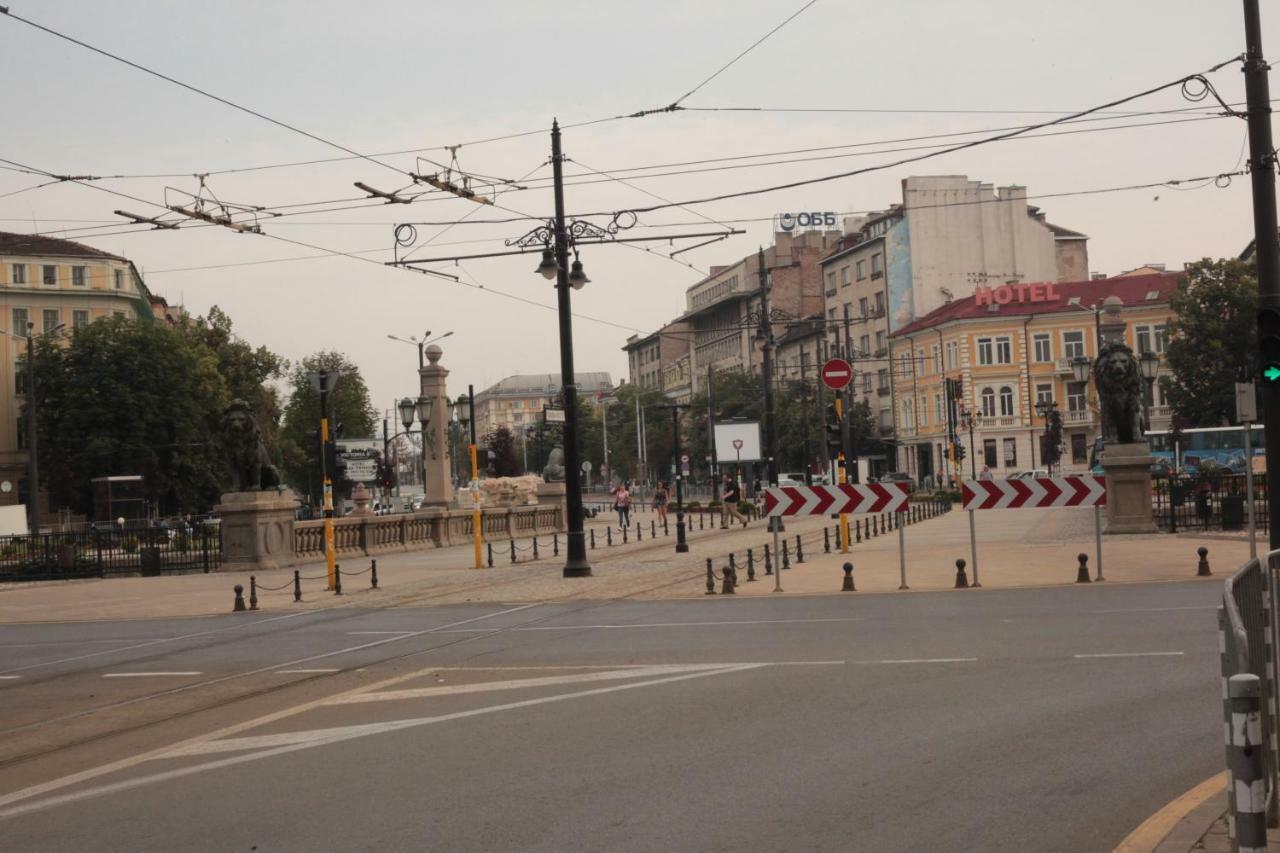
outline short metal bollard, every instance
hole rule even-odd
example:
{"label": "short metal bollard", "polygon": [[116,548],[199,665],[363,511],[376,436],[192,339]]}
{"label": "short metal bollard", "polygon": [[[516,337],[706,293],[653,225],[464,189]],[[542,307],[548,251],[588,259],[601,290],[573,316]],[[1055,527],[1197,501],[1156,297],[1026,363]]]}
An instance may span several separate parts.
{"label": "short metal bollard", "polygon": [[258,603],[256,581],[256,576],[251,575],[250,580],[250,587],[249,610],[258,610]]}
{"label": "short metal bollard", "polygon": [[770,577],[773,573],[770,546],[766,543],[763,550],[764,552],[764,557],[765,575]]}
{"label": "short metal bollard", "polygon": [[823,528],[823,549],[824,553],[830,553],[830,529],[825,526]]}
{"label": "short metal bollard", "polygon": [[701,512],[699,514],[699,529],[700,531],[704,529],[705,513]]}
{"label": "short metal bollard", "polygon": [[1230,785],[1234,793],[1233,818],[1237,848],[1241,853],[1249,852],[1265,853],[1267,846],[1266,829],[1267,779],[1264,767],[1265,743],[1263,739],[1261,713],[1261,681],[1257,675],[1246,673],[1230,676],[1228,690],[1230,713],[1228,760]]}
{"label": "short metal bollard", "polygon": [[511,563],[515,563],[517,558],[516,553],[516,547],[513,538],[509,542],[509,554]]}
{"label": "short metal bollard", "polygon": [[651,538],[656,538],[656,521],[652,519],[650,524],[651,530]]}
{"label": "short metal bollard", "polygon": [[1210,566],[1207,559],[1208,549],[1203,546],[1197,548],[1197,553],[1199,557],[1196,576],[1199,577],[1206,577],[1211,576]]}
{"label": "short metal bollard", "polygon": [[621,526],[622,534],[622,540],[623,544],[628,544],[628,532],[629,528],[626,526]]}
{"label": "short metal bollard", "polygon": [[532,558],[535,560],[539,559],[538,540],[536,536],[532,540]]}
{"label": "short metal bollard", "polygon": [[736,594],[736,568],[730,564],[722,569],[723,576],[721,594],[726,595]]}
{"label": "short metal bollard", "polygon": [[705,595],[712,595],[716,594],[715,589],[715,578],[711,558],[706,558],[706,578],[705,582],[706,588]]}
{"label": "short metal bollard", "polygon": [[559,557],[558,535],[559,534],[553,533],[553,556]]}
{"label": "short metal bollard", "polygon": [[795,561],[797,565],[804,563],[804,559],[801,536],[798,533],[795,538],[796,545],[795,552],[796,557]]}
{"label": "short metal bollard", "polygon": [[487,552],[487,567],[492,568],[494,564],[493,553],[493,549],[492,542],[486,542]]}
{"label": "short metal bollard", "polygon": [[664,536],[669,536],[669,528],[668,519],[664,516],[663,523]]}
{"label": "short metal bollard", "polygon": [[731,552],[728,558],[730,568],[736,570],[737,566],[736,565],[735,554]]}
{"label": "short metal bollard", "polygon": [[595,532],[594,527],[589,531],[590,535],[590,549],[596,549]]}
{"label": "short metal bollard", "polygon": [[293,577],[293,587],[294,601],[299,603],[302,599],[300,571],[299,570],[294,570]]}
{"label": "short metal bollard", "polygon": [[856,522],[856,536],[855,543],[861,543],[863,539],[862,524],[862,520],[858,519]]}
{"label": "short metal bollard", "polygon": [[787,541],[784,538],[781,542],[781,564],[780,568],[783,570],[788,570],[791,568],[790,564]]}
{"label": "short metal bollard", "polygon": [[954,589],[964,589],[969,588],[969,584],[966,572],[966,561],[962,558],[955,560],[956,571]]}
{"label": "short metal bollard", "polygon": [[371,589],[378,589],[377,564],[376,559],[371,559],[370,573],[371,577]]}
{"label": "short metal bollard", "polygon": [[1077,557],[1079,564],[1076,583],[1090,583],[1091,581],[1087,565],[1088,559],[1088,554],[1080,553]]}
{"label": "short metal bollard", "polygon": [[753,549],[748,548],[746,553],[747,559],[747,582],[753,582],[757,580],[755,570]]}
{"label": "short metal bollard", "polygon": [[247,609],[243,596],[243,586],[237,583],[234,587],[234,596],[233,612],[239,612],[246,611]]}
{"label": "short metal bollard", "polygon": [[637,542],[642,541],[642,527],[641,522],[637,522],[636,525],[637,534],[636,536]]}
{"label": "short metal bollard", "polygon": [[841,591],[856,591],[853,575],[853,564],[850,562],[845,562],[843,565],[844,576]]}
{"label": "short metal bollard", "polygon": [[606,527],[606,542],[607,546],[611,547],[613,543],[612,542],[612,527]]}
{"label": "short metal bollard", "polygon": [[335,563],[335,576],[334,595],[342,596],[342,584],[341,579],[340,564]]}

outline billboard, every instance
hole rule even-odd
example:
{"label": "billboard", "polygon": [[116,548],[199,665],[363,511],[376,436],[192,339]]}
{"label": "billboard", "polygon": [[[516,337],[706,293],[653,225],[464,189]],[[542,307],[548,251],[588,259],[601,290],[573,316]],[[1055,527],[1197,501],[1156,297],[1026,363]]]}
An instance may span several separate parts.
{"label": "billboard", "polygon": [[761,447],[759,424],[755,422],[736,422],[734,423],[717,423],[714,428],[714,438],[718,463],[727,463],[757,461],[763,458]]}

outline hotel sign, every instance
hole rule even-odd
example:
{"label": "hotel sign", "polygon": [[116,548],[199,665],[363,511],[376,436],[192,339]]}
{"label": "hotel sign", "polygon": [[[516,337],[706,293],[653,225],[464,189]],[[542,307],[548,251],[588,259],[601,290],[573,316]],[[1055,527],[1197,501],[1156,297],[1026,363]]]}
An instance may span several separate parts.
{"label": "hotel sign", "polygon": [[979,286],[974,290],[975,306],[1004,305],[1015,303],[1035,303],[1056,302],[1061,298],[1053,282],[1025,284],[1008,284],[994,287]]}

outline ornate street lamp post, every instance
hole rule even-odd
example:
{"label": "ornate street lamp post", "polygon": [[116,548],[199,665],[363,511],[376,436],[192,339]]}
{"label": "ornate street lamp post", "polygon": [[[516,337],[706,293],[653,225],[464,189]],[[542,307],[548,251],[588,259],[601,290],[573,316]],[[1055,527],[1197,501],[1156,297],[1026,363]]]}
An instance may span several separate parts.
{"label": "ornate street lamp post", "polygon": [[[427,454],[428,448],[431,443],[431,439],[428,427],[430,423],[434,398],[427,396],[419,396],[414,405],[415,414],[421,426],[422,446],[422,479],[424,500],[426,495],[427,481]],[[434,446],[431,447],[434,456]]]}
{"label": "ornate street lamp post", "polygon": [[1143,400],[1145,429],[1151,430],[1151,406],[1154,383],[1158,375],[1159,367],[1159,356],[1149,351],[1143,353],[1139,359],[1140,373],[1146,384],[1145,394]]}

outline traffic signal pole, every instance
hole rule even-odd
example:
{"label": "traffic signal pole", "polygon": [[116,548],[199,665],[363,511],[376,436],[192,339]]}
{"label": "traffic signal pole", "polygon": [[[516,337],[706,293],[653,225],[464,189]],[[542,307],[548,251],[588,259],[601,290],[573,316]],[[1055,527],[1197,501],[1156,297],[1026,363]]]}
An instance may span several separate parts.
{"label": "traffic signal pole", "polygon": [[482,515],[479,485],[476,434],[476,422],[474,404],[474,386],[469,384],[468,389],[469,423],[469,454],[471,466],[471,489],[473,501],[472,520],[474,551],[474,569],[481,569],[484,565],[482,554],[483,533],[482,524]]}
{"label": "traffic signal pole", "polygon": [[1280,548],[1280,242],[1278,238],[1275,187],[1276,156],[1272,140],[1268,69],[1262,53],[1259,0],[1243,0],[1246,41],[1244,68],[1252,192],[1256,258],[1259,293],[1258,338],[1260,357],[1266,465],[1270,549]]}
{"label": "traffic signal pole", "polygon": [[[835,405],[841,431],[841,450],[839,455],[838,476],[838,482],[842,485],[848,482],[846,463],[846,455],[849,444],[850,429],[848,411],[844,405],[849,396],[848,385],[836,394]],[[841,548],[841,553],[849,553],[849,525],[848,514],[842,512],[839,516]]]}
{"label": "traffic signal pole", "polygon": [[329,468],[331,439],[329,421],[330,373],[320,371],[319,378],[320,423],[320,458],[323,495],[323,529],[327,575],[327,590],[336,589],[336,550],[334,520],[333,487]]}

